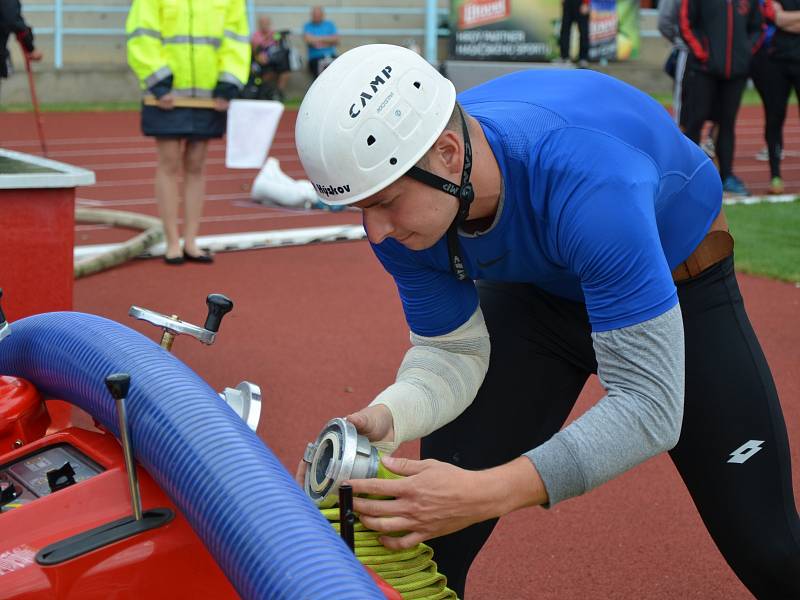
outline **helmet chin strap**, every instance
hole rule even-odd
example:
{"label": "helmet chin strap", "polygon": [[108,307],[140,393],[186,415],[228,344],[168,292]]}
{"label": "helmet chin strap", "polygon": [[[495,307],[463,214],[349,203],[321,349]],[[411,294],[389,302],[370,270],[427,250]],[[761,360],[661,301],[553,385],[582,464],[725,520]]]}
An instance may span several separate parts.
{"label": "helmet chin strap", "polygon": [[459,186],[437,175],[413,165],[406,175],[429,186],[449,194],[457,198],[459,202],[459,208],[456,216],[447,231],[447,242],[451,271],[460,281],[468,278],[462,257],[458,234],[459,227],[465,222],[468,215],[470,206],[474,198],[474,192],[473,187],[469,180],[472,166],[472,152],[466,119],[460,105],[456,104],[462,119],[462,128],[464,143],[464,161],[461,178],[461,185]]}

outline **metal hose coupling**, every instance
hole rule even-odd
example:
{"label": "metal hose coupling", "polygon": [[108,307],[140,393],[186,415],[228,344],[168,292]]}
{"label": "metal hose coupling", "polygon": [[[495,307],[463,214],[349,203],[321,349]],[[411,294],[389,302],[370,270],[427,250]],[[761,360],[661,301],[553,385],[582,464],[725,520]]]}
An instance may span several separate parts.
{"label": "metal hose coupling", "polygon": [[303,459],[307,464],[304,485],[305,493],[321,508],[327,508],[337,504],[339,487],[344,482],[352,478],[374,478],[378,476],[381,465],[379,451],[371,445],[367,437],[357,433],[355,426],[344,418],[334,418],[327,423],[315,441],[307,445]]}

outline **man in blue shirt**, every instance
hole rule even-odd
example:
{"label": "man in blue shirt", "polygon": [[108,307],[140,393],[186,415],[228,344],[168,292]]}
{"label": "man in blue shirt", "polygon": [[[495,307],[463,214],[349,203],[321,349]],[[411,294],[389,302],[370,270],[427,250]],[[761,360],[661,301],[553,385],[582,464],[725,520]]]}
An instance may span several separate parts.
{"label": "man in blue shirt", "polygon": [[339,42],[339,36],[335,24],[331,21],[324,19],[323,7],[317,6],[312,8],[310,21],[303,26],[304,38],[308,48],[308,64],[311,75],[315,78],[327,67],[336,55],[335,48]]}
{"label": "man in blue shirt", "polygon": [[[733,270],[732,243],[721,208],[721,180],[712,162],[677,127],[660,105],[631,86],[592,71],[525,71],[501,77],[456,96],[454,86],[417,54],[395,46],[369,45],[346,52],[311,87],[300,108],[296,126],[297,151],[309,178],[326,203],[360,207],[372,249],[396,283],[412,339],[395,381],[363,409],[346,417],[371,441],[389,451],[402,442],[422,438],[423,461],[385,459],[387,468],[407,477],[397,480],[352,480],[355,493],[385,496],[392,500],[355,499],[355,508],[366,527],[396,535],[381,538],[388,548],[406,548],[429,539],[449,586],[462,596],[468,569],[500,516],[529,505],[550,506],[586,492],[665,450],[670,452],[712,537],[741,580],[759,598],[800,597],[800,523],[792,494],[789,442],[768,365],[745,313]],[[591,409],[561,430],[588,376],[595,372],[608,393]]]}

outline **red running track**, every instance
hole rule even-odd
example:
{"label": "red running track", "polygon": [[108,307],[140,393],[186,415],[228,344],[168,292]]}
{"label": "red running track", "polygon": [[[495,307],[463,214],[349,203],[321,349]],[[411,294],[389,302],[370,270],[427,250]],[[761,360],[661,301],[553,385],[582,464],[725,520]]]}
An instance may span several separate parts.
{"label": "red running track", "polygon": [[[291,472],[308,441],[314,438],[326,420],[361,407],[392,380],[409,339],[395,290],[364,242],[345,243],[220,254],[214,264],[168,267],[159,260],[140,260],[76,282],[74,309],[110,317],[157,339],[157,330],[125,316],[133,303],[197,323],[205,319],[205,295],[223,291],[237,303],[214,346],[206,347],[187,339],[177,339],[174,352],[218,390],[247,379],[263,386],[265,406],[259,434]],[[736,600],[750,597],[717,553],[668,458],[660,456],[588,494],[550,510],[528,509],[505,518],[474,566],[468,587],[468,598],[489,600],[605,598]],[[96,170],[98,185],[79,189],[82,204],[155,214],[152,181],[155,156],[152,142],[139,136],[136,113],[99,113],[95,114],[45,114],[52,158]],[[789,429],[795,490],[800,490],[800,327],[800,290],[796,286],[742,275],[740,281],[750,314],[775,375]],[[223,145],[217,141],[211,146],[207,208],[201,234],[209,234],[359,222],[358,213],[299,212],[261,206],[246,199],[255,171],[227,171],[223,164]],[[746,109],[742,115],[736,169],[753,189],[766,184],[766,165],[750,157],[761,147],[759,111]],[[31,115],[0,114],[1,147],[36,153],[37,144]],[[291,138],[293,115],[289,112],[282,123],[273,150],[290,176],[302,176]],[[76,232],[79,243],[98,243],[125,238],[130,233],[79,224]],[[586,410],[602,391],[595,378],[589,381],[571,418]],[[783,166],[790,191],[800,190],[800,159],[789,156]],[[417,456],[416,444],[401,449],[402,455]]]}

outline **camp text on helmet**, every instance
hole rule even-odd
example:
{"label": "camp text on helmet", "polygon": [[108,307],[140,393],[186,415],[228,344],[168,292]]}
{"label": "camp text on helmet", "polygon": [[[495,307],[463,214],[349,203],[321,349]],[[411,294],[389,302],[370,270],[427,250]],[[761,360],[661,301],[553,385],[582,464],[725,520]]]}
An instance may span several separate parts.
{"label": "camp text on helmet", "polygon": [[372,99],[379,89],[379,86],[385,84],[387,80],[391,78],[392,66],[386,66],[379,72],[369,84],[371,92],[369,90],[360,92],[359,101],[361,106],[360,109],[356,109],[356,103],[350,104],[349,113],[351,118],[356,118],[364,107],[366,107],[368,101]]}

